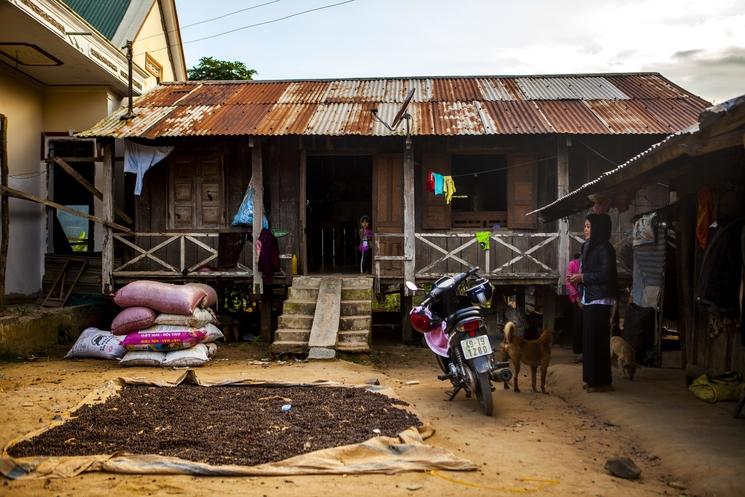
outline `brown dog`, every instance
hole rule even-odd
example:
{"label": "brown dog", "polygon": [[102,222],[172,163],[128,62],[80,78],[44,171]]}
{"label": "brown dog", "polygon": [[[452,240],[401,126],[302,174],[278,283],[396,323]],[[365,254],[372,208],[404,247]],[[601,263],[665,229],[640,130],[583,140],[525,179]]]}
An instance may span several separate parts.
{"label": "brown dog", "polygon": [[636,371],[635,354],[634,348],[620,336],[613,336],[610,340],[611,361],[615,357],[617,360],[618,367],[621,368],[623,377],[633,380]]}
{"label": "brown dog", "polygon": [[[546,393],[545,384],[547,369],[550,362],[551,354],[551,346],[553,337],[552,332],[545,329],[537,340],[527,340],[522,337],[515,335],[515,324],[509,320],[505,325],[504,330],[504,340],[502,348],[503,352],[508,355],[512,363],[514,371],[514,392],[520,392],[518,381],[521,362],[522,363],[531,367],[532,383],[532,388],[534,392],[538,391],[536,387],[536,375],[537,369],[540,365],[541,371],[541,392]],[[505,382],[505,389],[510,388]]]}

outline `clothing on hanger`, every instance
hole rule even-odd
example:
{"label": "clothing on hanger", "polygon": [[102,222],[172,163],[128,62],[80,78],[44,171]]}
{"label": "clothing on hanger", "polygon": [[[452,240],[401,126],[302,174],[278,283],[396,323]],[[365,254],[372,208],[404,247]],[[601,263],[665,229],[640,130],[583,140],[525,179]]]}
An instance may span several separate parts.
{"label": "clothing on hanger", "polygon": [[451,203],[452,197],[456,192],[455,184],[451,176],[444,176],[444,194],[446,198],[446,203],[449,204]]}

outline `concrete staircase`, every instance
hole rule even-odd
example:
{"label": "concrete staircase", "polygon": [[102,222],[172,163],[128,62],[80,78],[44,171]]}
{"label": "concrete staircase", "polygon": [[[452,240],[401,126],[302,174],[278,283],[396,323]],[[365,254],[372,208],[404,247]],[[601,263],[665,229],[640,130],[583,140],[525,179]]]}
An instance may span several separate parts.
{"label": "concrete staircase", "polygon": [[283,313],[280,317],[271,351],[275,354],[305,354],[310,352],[309,358],[329,359],[335,357],[336,351],[356,353],[365,353],[370,351],[371,307],[373,281],[371,277],[332,275],[328,276],[307,276],[295,277],[283,307]]}

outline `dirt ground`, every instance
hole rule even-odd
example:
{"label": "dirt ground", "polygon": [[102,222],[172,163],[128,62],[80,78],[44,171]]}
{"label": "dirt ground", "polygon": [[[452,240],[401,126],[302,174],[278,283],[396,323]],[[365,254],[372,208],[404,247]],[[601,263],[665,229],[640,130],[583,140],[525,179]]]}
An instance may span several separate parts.
{"label": "dirt ground", "polygon": [[[222,347],[213,362],[197,371],[205,379],[243,378],[290,381],[332,380],[355,385],[375,378],[391,388],[437,430],[426,442],[473,461],[480,469],[474,472],[407,473],[390,476],[317,476],[249,478],[133,475],[90,473],[73,478],[11,481],[0,478],[0,495],[27,496],[99,496],[105,488],[112,495],[301,495],[306,496],[355,495],[359,497],[376,497],[380,495],[508,495],[561,496],[568,495],[643,497],[648,496],[743,496],[745,457],[745,419],[731,419],[732,404],[708,405],[686,393],[682,371],[642,369],[633,383],[617,378],[615,392],[587,394],[580,388],[580,367],[570,363],[570,353],[556,347],[548,381],[549,395],[531,393],[528,386],[519,394],[499,388],[494,392],[495,414],[491,419],[479,413],[477,402],[460,394],[452,403],[444,401],[447,384],[437,381],[435,361],[427,349],[396,346],[376,348],[376,352],[355,362],[340,360],[325,362],[274,362],[263,366],[256,361],[267,354],[259,346],[243,344]],[[114,362],[87,360],[69,361],[55,357],[26,362],[0,364],[0,442],[4,445],[14,437],[42,427],[57,414],[78,403],[93,387],[118,376],[176,379],[183,371],[120,367]],[[617,456],[631,457],[642,470],[641,480],[629,481],[610,476],[603,468],[606,459]],[[529,386],[528,376],[521,383]]]}

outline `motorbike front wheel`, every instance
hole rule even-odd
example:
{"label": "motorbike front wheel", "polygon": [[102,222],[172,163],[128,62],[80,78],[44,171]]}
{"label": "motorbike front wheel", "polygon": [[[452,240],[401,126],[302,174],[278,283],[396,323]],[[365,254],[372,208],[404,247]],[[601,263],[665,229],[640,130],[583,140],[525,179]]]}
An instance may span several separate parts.
{"label": "motorbike front wheel", "polygon": [[479,402],[485,415],[491,416],[493,412],[493,404],[490,378],[488,372],[477,373],[477,382],[476,395]]}

